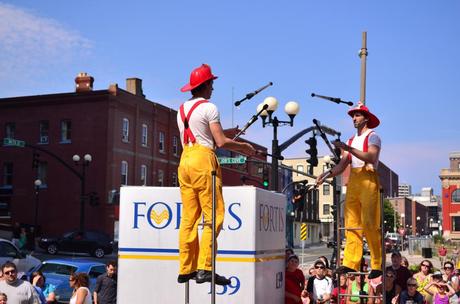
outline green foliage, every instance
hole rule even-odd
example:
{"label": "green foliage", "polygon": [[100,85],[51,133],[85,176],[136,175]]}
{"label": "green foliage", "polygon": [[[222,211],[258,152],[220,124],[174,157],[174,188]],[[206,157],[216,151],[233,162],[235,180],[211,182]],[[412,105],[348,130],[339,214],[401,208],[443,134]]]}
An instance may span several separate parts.
{"label": "green foliage", "polygon": [[433,239],[436,245],[437,244],[443,244],[445,243],[445,239],[441,236],[443,235],[435,235],[433,238]]}
{"label": "green foliage", "polygon": [[385,231],[394,232],[398,232],[393,230],[395,226],[394,223],[395,217],[396,215],[396,227],[399,227],[400,223],[399,219],[400,217],[399,213],[395,213],[395,211],[389,200],[385,199],[384,202],[384,221],[387,222],[383,225],[385,225]]}

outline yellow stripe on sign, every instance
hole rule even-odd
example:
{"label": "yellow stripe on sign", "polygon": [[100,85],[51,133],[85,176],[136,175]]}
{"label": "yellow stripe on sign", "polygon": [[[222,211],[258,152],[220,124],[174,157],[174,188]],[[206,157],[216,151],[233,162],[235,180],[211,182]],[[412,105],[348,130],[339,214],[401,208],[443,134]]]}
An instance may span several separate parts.
{"label": "yellow stripe on sign", "polygon": [[306,223],[302,223],[301,225],[300,238],[302,240],[306,240],[307,238],[307,225]]}
{"label": "yellow stripe on sign", "polygon": [[[272,256],[256,258],[243,258],[221,257],[217,257],[216,261],[225,262],[252,262],[250,263],[259,262],[265,262],[273,260],[285,259],[285,255],[279,255],[277,256]],[[149,255],[124,255],[122,254],[118,256],[121,259],[125,259],[134,260],[132,259],[141,260],[179,260],[179,256],[171,256]]]}

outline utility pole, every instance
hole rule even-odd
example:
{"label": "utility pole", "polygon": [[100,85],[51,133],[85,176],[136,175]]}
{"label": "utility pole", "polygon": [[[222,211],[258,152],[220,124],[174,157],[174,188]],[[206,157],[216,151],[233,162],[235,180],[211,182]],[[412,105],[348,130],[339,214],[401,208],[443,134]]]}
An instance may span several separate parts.
{"label": "utility pole", "polygon": [[363,32],[362,35],[362,47],[359,53],[359,57],[361,58],[361,72],[360,91],[360,100],[364,105],[366,102],[366,62],[368,53],[367,50],[367,32]]}

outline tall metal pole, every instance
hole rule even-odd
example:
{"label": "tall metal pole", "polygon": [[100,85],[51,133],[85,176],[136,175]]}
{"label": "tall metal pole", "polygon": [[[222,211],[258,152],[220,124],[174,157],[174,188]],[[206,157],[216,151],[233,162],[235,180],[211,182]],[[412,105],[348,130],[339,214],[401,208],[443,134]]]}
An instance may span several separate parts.
{"label": "tall metal pole", "polygon": [[272,169],[271,176],[271,180],[272,178],[271,185],[271,190],[276,191],[278,191],[278,163],[279,149],[277,135],[278,120],[275,116],[272,123],[273,129],[272,151],[273,157],[272,158],[271,171]]}
{"label": "tall metal pole", "polygon": [[361,59],[361,73],[360,92],[360,100],[364,105],[366,102],[366,61],[368,53],[367,50],[367,32],[363,32],[362,35],[362,47],[359,53],[359,55]]}
{"label": "tall metal pole", "polygon": [[84,230],[85,210],[85,176],[87,163],[86,165],[85,160],[82,165],[81,185],[80,205],[80,232],[83,232]]}

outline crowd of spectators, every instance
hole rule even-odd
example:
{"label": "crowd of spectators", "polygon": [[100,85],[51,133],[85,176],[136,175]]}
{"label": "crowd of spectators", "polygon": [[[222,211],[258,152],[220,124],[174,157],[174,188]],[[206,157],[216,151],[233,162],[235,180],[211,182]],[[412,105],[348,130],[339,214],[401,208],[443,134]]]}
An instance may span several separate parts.
{"label": "crowd of spectators", "polygon": [[[396,251],[391,254],[391,265],[385,268],[384,277],[369,280],[366,274],[342,274],[335,276],[326,257],[319,257],[307,271],[302,271],[299,267],[299,259],[292,249],[286,249],[286,289],[285,304],[350,304],[354,303],[381,304],[385,298],[385,304],[455,304],[460,303],[460,270],[456,270],[453,261],[444,258],[441,271],[434,268],[430,260],[422,260],[418,265],[410,269],[418,269],[413,272],[409,269],[409,262],[402,256],[400,252]],[[363,272],[367,271],[365,264]]]}

